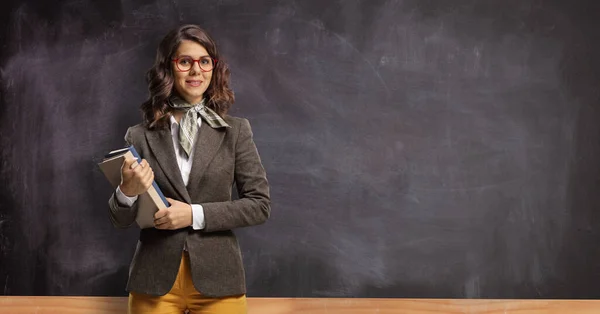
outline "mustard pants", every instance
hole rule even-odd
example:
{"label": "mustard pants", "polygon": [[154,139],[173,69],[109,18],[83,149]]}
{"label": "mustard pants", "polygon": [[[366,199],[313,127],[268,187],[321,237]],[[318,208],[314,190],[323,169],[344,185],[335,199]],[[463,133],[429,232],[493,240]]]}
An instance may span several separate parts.
{"label": "mustard pants", "polygon": [[128,302],[128,314],[180,314],[184,313],[197,314],[247,314],[247,304],[245,295],[221,298],[209,298],[202,295],[196,290],[192,282],[188,252],[184,252],[177,277],[171,290],[165,296],[154,296],[130,292]]}

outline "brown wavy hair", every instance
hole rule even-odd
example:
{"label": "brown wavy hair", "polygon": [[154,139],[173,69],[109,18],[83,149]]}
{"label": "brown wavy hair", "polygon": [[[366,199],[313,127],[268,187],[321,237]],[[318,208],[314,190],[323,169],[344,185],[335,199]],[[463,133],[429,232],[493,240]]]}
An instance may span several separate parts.
{"label": "brown wavy hair", "polygon": [[219,54],[215,43],[208,33],[197,25],[187,24],[172,30],[163,38],[158,47],[154,64],[146,73],[146,80],[150,94],[148,99],[141,106],[144,124],[150,129],[159,128],[164,128],[168,126],[169,115],[173,110],[166,102],[174,91],[174,79],[171,59],[183,40],[193,41],[203,46],[212,58],[217,59],[210,84],[205,93],[206,105],[222,117],[226,115],[234,101],[234,95],[229,86],[230,72],[226,63]]}

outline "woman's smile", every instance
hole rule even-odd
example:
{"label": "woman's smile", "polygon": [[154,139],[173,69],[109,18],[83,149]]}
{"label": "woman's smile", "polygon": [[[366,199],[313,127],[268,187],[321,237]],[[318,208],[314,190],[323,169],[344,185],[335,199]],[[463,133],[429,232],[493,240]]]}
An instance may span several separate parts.
{"label": "woman's smile", "polygon": [[186,80],[186,84],[192,87],[200,87],[203,81],[199,80]]}

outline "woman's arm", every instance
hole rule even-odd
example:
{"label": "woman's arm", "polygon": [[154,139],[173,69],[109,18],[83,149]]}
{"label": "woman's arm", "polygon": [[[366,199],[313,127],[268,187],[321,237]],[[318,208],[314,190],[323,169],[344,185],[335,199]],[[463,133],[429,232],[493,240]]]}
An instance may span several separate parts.
{"label": "woman's arm", "polygon": [[[138,207],[137,204],[137,195],[133,197],[127,197],[118,187],[111,196],[108,202],[109,206],[109,214],[111,222],[115,227],[122,228],[126,228],[132,225],[135,221],[137,214]],[[132,142],[131,139],[130,129],[128,129],[124,138],[126,146],[130,146]],[[133,161],[124,161],[123,167],[131,165]],[[129,200],[128,202],[124,202],[124,200]]]}
{"label": "woman's arm", "polygon": [[232,229],[242,227],[256,225],[264,223],[270,217],[270,193],[265,171],[260,159],[256,146],[253,140],[253,136],[250,124],[246,118],[242,120],[236,145],[234,177],[238,191],[239,199],[233,201],[223,202],[205,203],[201,204],[203,208],[205,221],[204,232],[212,232]]}

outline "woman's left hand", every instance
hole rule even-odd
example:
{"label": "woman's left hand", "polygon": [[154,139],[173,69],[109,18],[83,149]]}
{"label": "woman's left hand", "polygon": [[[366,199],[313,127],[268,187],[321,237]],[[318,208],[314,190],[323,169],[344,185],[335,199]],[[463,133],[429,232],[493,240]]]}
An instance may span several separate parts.
{"label": "woman's left hand", "polygon": [[183,228],[192,225],[192,209],[191,205],[186,203],[182,202],[169,198],[167,199],[171,206],[165,209],[160,210],[154,214],[154,218],[155,218],[154,222],[155,228],[160,229],[168,229],[173,230]]}

